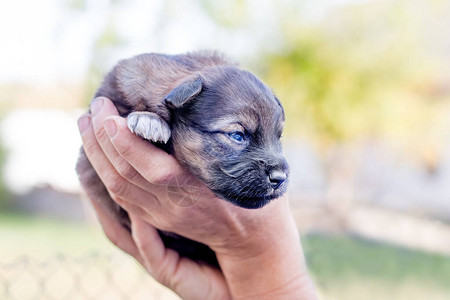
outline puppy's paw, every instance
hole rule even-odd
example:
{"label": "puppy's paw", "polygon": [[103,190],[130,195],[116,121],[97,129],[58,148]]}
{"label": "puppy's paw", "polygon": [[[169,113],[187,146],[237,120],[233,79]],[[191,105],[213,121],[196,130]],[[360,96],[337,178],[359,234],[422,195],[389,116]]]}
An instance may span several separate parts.
{"label": "puppy's paw", "polygon": [[171,135],[171,131],[169,125],[160,117],[156,114],[151,112],[133,112],[128,115],[127,120],[127,124],[129,129],[134,133],[139,136],[143,138],[154,142],[158,142],[167,143]]}

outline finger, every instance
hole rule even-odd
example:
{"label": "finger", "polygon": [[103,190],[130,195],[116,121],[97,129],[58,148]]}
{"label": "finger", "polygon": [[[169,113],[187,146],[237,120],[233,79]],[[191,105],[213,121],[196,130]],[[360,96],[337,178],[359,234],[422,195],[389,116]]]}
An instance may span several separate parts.
{"label": "finger", "polygon": [[132,233],[133,239],[145,264],[147,271],[158,281],[172,289],[177,286],[181,275],[185,274],[185,268],[190,267],[195,273],[197,270],[197,264],[194,262],[186,258],[181,258],[177,252],[171,249],[165,248],[164,244],[156,228],[145,222],[141,219],[131,215]]}
{"label": "finger", "polygon": [[106,156],[120,175],[127,180],[143,188],[149,188],[149,182],[142,177],[140,173],[125,160],[116,150],[112,144],[105,130],[105,120],[110,116],[118,116],[118,111],[112,102],[108,99],[104,97],[96,98],[91,105],[92,119],[92,124],[97,141]]}
{"label": "finger", "polygon": [[166,251],[168,251],[165,247],[161,238],[156,228],[149,224],[144,222],[143,220],[131,214],[130,216],[132,227],[132,237],[143,260],[145,266],[147,270],[155,279],[159,280],[160,276],[160,270],[162,265],[166,265],[165,261],[166,257]]}
{"label": "finger", "polygon": [[132,133],[128,130],[126,121],[122,118],[112,116],[107,120],[108,124],[106,130],[110,138],[112,143],[119,154],[127,161],[148,181],[156,185],[166,186],[176,179],[186,176],[186,173],[178,163],[174,157],[153,145],[143,140]]}
{"label": "finger", "polygon": [[122,250],[135,258],[142,264],[144,261],[136,245],[127,229],[119,222],[114,218],[103,208],[95,201],[94,202],[91,198],[91,202],[96,212],[97,217],[102,227],[105,234],[110,241],[116,246]]}
{"label": "finger", "polygon": [[80,118],[79,123],[81,135],[85,152],[94,169],[107,189],[111,197],[127,210],[131,208],[127,206],[127,201],[146,210],[155,210],[159,208],[159,202],[151,193],[129,182],[121,177],[104,153],[97,141],[94,132],[90,116],[89,115],[85,115]]}
{"label": "finger", "polygon": [[166,249],[156,229],[140,219],[130,215],[132,226],[132,235],[147,270],[155,279],[171,289],[184,299],[230,299],[227,285],[221,271],[204,264],[199,264],[185,257],[180,257],[176,250]]}

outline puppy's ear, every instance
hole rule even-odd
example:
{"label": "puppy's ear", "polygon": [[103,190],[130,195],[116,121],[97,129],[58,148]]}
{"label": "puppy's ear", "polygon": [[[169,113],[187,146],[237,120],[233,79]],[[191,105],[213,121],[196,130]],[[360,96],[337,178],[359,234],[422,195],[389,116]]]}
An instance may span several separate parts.
{"label": "puppy's ear", "polygon": [[188,101],[192,99],[200,93],[202,89],[203,85],[203,79],[201,75],[197,75],[187,80],[176,87],[170,93],[166,95],[165,100],[166,104],[178,108]]}

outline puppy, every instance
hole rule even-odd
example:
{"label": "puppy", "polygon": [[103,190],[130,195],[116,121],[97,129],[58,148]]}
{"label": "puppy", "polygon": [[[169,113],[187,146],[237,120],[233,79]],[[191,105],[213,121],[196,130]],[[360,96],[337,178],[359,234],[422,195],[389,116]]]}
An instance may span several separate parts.
{"label": "puppy", "polygon": [[[142,54],[119,62],[105,78],[95,97],[103,96],[112,100],[122,117],[126,117],[129,129],[143,138],[152,142],[173,155],[179,163],[203,182],[219,197],[241,207],[251,209],[259,208],[285,193],[289,167],[283,155],[280,141],[285,117],[282,105],[269,88],[250,72],[243,70],[216,52],[196,52],[182,55]],[[83,187],[94,200],[98,201],[112,213],[125,227],[130,228],[128,214],[112,200],[103,184],[93,169],[82,149],[77,165],[77,171]],[[167,247],[175,249],[183,256],[217,265],[214,253],[205,245],[181,237],[174,234],[160,231],[160,235]]]}

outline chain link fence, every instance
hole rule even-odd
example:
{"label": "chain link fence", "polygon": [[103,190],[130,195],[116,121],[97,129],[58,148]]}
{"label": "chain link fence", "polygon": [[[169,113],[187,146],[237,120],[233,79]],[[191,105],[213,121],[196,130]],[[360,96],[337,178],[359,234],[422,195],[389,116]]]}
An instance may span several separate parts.
{"label": "chain link fence", "polygon": [[155,281],[136,263],[128,257],[111,254],[90,253],[81,257],[74,257],[62,254],[56,255],[44,260],[33,258],[29,256],[21,256],[11,262],[5,263],[0,262],[0,300],[107,300],[125,300],[130,299],[137,300],[144,299],[149,300],[154,299],[173,300],[179,298],[170,291]]}

